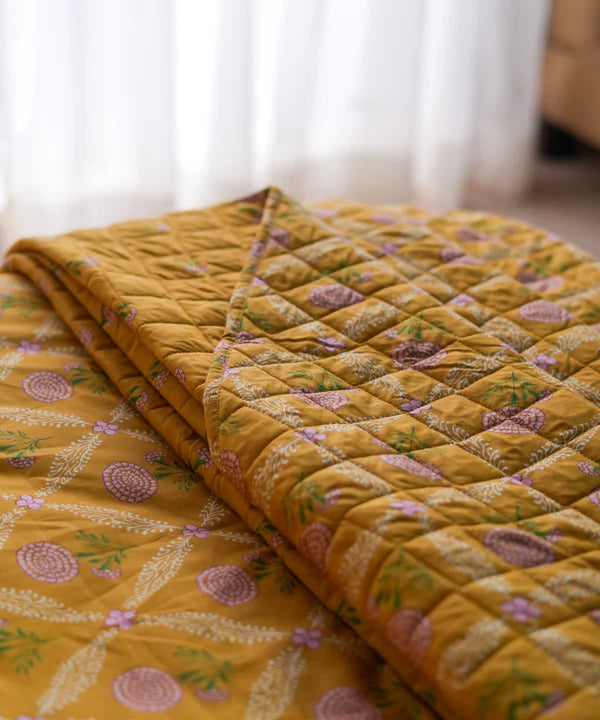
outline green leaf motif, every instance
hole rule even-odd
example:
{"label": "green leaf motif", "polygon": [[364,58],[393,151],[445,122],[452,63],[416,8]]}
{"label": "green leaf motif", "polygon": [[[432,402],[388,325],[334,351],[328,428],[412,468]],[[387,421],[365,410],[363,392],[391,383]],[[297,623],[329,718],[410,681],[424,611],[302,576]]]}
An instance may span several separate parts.
{"label": "green leaf motif", "polygon": [[121,547],[115,546],[109,538],[104,534],[87,533],[83,531],[78,531],[75,538],[91,549],[88,551],[75,553],[77,557],[90,563],[96,566],[98,570],[113,570],[113,564],[117,565],[121,565],[122,561],[126,559],[126,552],[136,546],[129,546]]}
{"label": "green leaf motif", "polygon": [[182,660],[185,664],[193,666],[191,669],[184,671],[177,675],[178,682],[189,683],[200,686],[203,690],[208,691],[218,689],[220,685],[225,685],[230,680],[233,673],[230,660],[222,661],[217,658],[208,650],[202,649],[178,647],[174,654],[176,658]]}
{"label": "green leaf motif", "polygon": [[40,443],[52,437],[36,438],[32,438],[22,431],[0,430],[0,452],[20,458],[33,454],[40,449]]}
{"label": "green leaf motif", "polygon": [[0,654],[9,658],[13,664],[16,673],[28,675],[30,670],[38,663],[42,662],[42,657],[40,651],[40,646],[57,639],[55,638],[44,638],[39,636],[33,632],[27,632],[21,628],[17,628],[13,631],[5,629],[0,629]]}

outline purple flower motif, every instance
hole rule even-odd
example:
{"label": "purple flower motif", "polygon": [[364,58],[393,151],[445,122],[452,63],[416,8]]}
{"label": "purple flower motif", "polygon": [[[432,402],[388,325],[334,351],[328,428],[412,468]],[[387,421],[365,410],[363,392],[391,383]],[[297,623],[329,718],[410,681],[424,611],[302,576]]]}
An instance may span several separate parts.
{"label": "purple flower motif", "polygon": [[17,500],[15,501],[15,505],[21,507],[26,507],[31,510],[40,510],[45,501],[44,498],[36,497],[26,493],[27,494],[21,494]]}
{"label": "purple flower motif", "polygon": [[210,533],[209,529],[205,527],[198,526],[193,524],[186,524],[182,531],[182,535],[187,536],[193,536],[202,539],[206,538]]}
{"label": "purple flower motif", "polygon": [[89,345],[93,341],[94,337],[94,333],[88,328],[84,328],[79,332],[78,336],[82,344],[85,346]]}
{"label": "purple flower motif", "polygon": [[531,619],[540,617],[542,613],[540,609],[531,603],[525,598],[520,596],[516,596],[511,599],[504,602],[501,606],[502,611],[507,614],[512,616],[517,622],[527,622]]}
{"label": "purple flower motif", "polygon": [[104,319],[104,324],[109,325],[114,321],[116,315],[112,309],[108,307],[104,306],[102,309],[102,315]]}
{"label": "purple flower motif", "polygon": [[109,611],[104,621],[104,625],[110,627],[117,627],[122,630],[127,630],[134,626],[136,615],[135,610],[126,610],[114,609]]}
{"label": "purple flower motif", "polygon": [[412,398],[407,402],[405,402],[400,405],[401,409],[407,412],[411,412],[420,408],[423,406],[423,401],[417,398]]}
{"label": "purple flower motif", "polygon": [[520,474],[514,474],[507,477],[508,481],[513,484],[531,487],[533,485],[533,481],[531,479]]}
{"label": "purple flower motif", "polygon": [[267,283],[261,278],[258,276],[256,276],[252,279],[251,286],[264,288],[268,287]]}
{"label": "purple flower motif", "polygon": [[84,260],[85,265],[89,267],[93,267],[98,265],[100,262],[99,258],[95,257],[86,257]]}
{"label": "purple flower motif", "polygon": [[409,516],[422,515],[428,514],[426,506],[421,503],[408,500],[401,500],[399,501],[395,501],[390,504],[390,508],[401,511],[404,514]]}
{"label": "purple flower motif", "polygon": [[332,336],[326,336],[324,337],[317,338],[317,342],[323,346],[328,352],[332,353],[345,347],[345,343],[343,341],[336,338]]}
{"label": "purple flower motif", "polygon": [[509,344],[501,341],[500,346],[502,347],[510,352],[514,354],[518,354],[518,351],[513,347]]}
{"label": "purple flower motif", "polygon": [[22,339],[19,343],[18,350],[26,354],[36,354],[40,349],[40,344],[32,342],[26,339]]}
{"label": "purple flower motif", "polygon": [[64,366],[65,371],[69,372],[73,370],[81,367],[80,363],[74,361],[70,361],[70,362],[65,363]]}
{"label": "purple flower motif", "polygon": [[2,628],[8,625],[8,621],[4,618],[0,618],[0,628]]}
{"label": "purple flower motif", "polygon": [[363,273],[362,273],[357,281],[357,282],[361,283],[364,282],[368,282],[372,280],[374,276],[373,272],[368,271]]}
{"label": "purple flower motif", "polygon": [[532,360],[533,364],[545,371],[547,371],[549,367],[557,363],[557,359],[545,353],[538,353]]}
{"label": "purple flower motif", "polygon": [[293,644],[306,647],[310,649],[315,650],[319,648],[322,640],[322,634],[320,630],[312,628],[296,628],[293,632],[291,640]]}
{"label": "purple flower motif", "polygon": [[241,373],[241,369],[238,367],[231,368],[233,367],[226,366],[224,369],[223,373],[223,377],[226,378],[230,376],[231,375],[237,375]]}
{"label": "purple flower motif", "polygon": [[384,255],[390,255],[396,252],[399,246],[395,243],[391,241],[387,241],[380,246],[380,248]]}
{"label": "purple flower motif", "polygon": [[46,718],[45,717],[37,716],[33,716],[26,714],[21,714],[14,719],[16,720],[46,720]]}
{"label": "purple flower motif", "polygon": [[465,307],[474,302],[475,302],[475,298],[470,295],[466,294],[458,294],[451,302],[452,304],[461,307]]}
{"label": "purple flower motif", "polygon": [[310,442],[314,442],[326,439],[326,434],[318,431],[314,428],[304,428],[304,429],[295,433],[295,436],[301,439],[304,439]]}
{"label": "purple flower motif", "polygon": [[156,224],[156,229],[162,232],[167,232],[171,230],[170,226],[166,223],[161,221]]}
{"label": "purple flower motif", "polygon": [[105,434],[111,436],[115,435],[119,429],[119,425],[114,423],[108,423],[102,420],[98,420],[93,427],[93,431]]}
{"label": "purple flower motif", "polygon": [[566,696],[563,690],[555,689],[547,696],[546,701],[544,713],[546,715],[552,713],[557,710],[562,706],[566,699]]}

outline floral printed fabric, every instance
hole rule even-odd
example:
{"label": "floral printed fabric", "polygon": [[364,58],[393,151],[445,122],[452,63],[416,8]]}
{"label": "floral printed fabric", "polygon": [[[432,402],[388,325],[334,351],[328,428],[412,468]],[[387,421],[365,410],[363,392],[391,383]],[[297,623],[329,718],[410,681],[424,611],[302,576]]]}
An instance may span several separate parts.
{"label": "floral printed fabric", "polygon": [[[539,717],[594,719],[600,701],[599,562],[600,518],[599,365],[600,271],[591,259],[546,233],[499,217],[465,211],[434,218],[405,207],[375,208],[342,202],[308,210],[271,188],[251,198],[209,209],[56,238],[21,241],[8,257],[9,268],[28,274],[50,299],[96,363],[34,366],[19,388],[37,409],[76,402],[79,391],[93,392],[105,382],[101,369],[172,450],[152,448],[145,457],[106,457],[86,492],[97,492],[108,507],[164,507],[164,486],[187,497],[207,486],[272,547],[274,569],[251,549],[245,553],[255,572],[228,557],[193,570],[194,598],[217,604],[228,617],[251,607],[266,618],[292,618],[276,593],[311,590],[399,673],[363,686],[341,680],[311,699],[297,690],[267,712],[248,698],[245,717],[365,718],[431,716],[518,720]],[[170,661],[149,656],[122,671],[110,684],[111,700],[140,712],[183,706],[189,697]],[[11,560],[26,592],[33,582],[60,589],[82,578],[77,551],[55,536],[30,537],[23,531]],[[322,627],[293,619],[285,658],[267,665],[282,687],[301,675],[290,654],[320,652],[326,644]],[[139,604],[127,599],[104,612],[102,638],[91,643],[92,666],[107,651],[106,635],[145,628],[154,640],[156,623],[138,621]],[[168,605],[179,599],[180,551],[167,543],[148,564],[177,566],[159,599]],[[205,543],[215,532],[189,513],[179,517],[180,543]],[[33,482],[14,495],[22,513],[54,510]],[[89,420],[94,434],[108,444],[122,435],[119,418],[106,413]],[[12,474],[23,473],[42,438],[10,436],[29,450],[13,456]],[[233,699],[232,684],[195,688],[194,700]],[[83,491],[71,469],[61,480],[44,477],[58,492]],[[33,359],[42,338],[30,335],[18,354]],[[151,568],[142,563],[128,591],[149,580]],[[119,562],[94,567],[107,583]],[[211,648],[192,646],[203,663],[217,656]],[[109,553],[131,552],[106,534]],[[96,679],[77,691],[81,702],[92,696]],[[74,451],[69,444],[59,462],[69,468]],[[93,533],[100,549],[103,536],[83,526],[81,540]],[[267,577],[274,582],[266,601],[260,585]],[[273,679],[258,686],[265,697]],[[97,687],[107,687],[99,669]]]}

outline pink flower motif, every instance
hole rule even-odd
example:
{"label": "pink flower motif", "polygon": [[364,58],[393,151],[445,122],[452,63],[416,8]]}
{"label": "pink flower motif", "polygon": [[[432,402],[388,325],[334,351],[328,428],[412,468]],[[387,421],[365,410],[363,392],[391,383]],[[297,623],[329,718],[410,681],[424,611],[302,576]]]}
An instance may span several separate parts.
{"label": "pink flower motif", "polygon": [[103,433],[107,435],[111,436],[115,435],[118,431],[120,426],[114,423],[108,423],[102,420],[98,420],[93,427],[93,432]]}
{"label": "pink flower motif", "polygon": [[318,720],[382,720],[381,711],[367,700],[356,688],[345,685],[340,685],[332,688],[323,694],[314,706],[314,717]]}
{"label": "pink flower motif", "polygon": [[544,300],[536,300],[523,305],[519,309],[519,314],[523,319],[535,322],[552,324],[565,323],[572,318],[572,314],[557,304]]}
{"label": "pink flower motif", "polygon": [[269,546],[274,549],[284,544],[284,538],[277,530],[272,536],[269,542]]}
{"label": "pink flower motif", "polygon": [[385,256],[390,255],[396,252],[400,248],[397,244],[391,241],[387,241],[381,245],[380,249]]}
{"label": "pink flower motif", "polygon": [[232,375],[237,375],[241,374],[241,369],[237,367],[233,367],[226,366],[224,369],[223,373],[223,377],[226,378]]}
{"label": "pink flower motif", "polygon": [[318,217],[325,219],[336,216],[337,214],[337,210],[330,208],[318,208],[314,210],[314,214]]}
{"label": "pink flower motif", "polygon": [[390,505],[391,508],[400,511],[404,514],[409,516],[422,515],[427,514],[427,507],[421,503],[408,500],[403,500],[399,501],[393,501]]}
{"label": "pink flower motif", "polygon": [[3,628],[7,626],[9,621],[4,618],[0,618],[0,628]]}
{"label": "pink flower motif", "polygon": [[596,476],[600,475],[600,465],[595,464],[588,461],[579,461],[577,464],[578,469],[585,474],[591,476]]}
{"label": "pink flower motif", "polygon": [[206,447],[202,447],[197,452],[199,465],[207,469],[212,465],[214,461],[209,449]]}
{"label": "pink flower motif", "polygon": [[183,266],[185,270],[193,274],[197,275],[202,274],[206,272],[206,264],[188,263]]}
{"label": "pink flower motif", "polygon": [[274,243],[278,245],[284,247],[288,245],[289,239],[289,233],[285,229],[279,228],[273,228],[270,233],[270,240]]}
{"label": "pink flower motif", "polygon": [[550,543],[555,544],[561,540],[563,536],[562,531],[558,528],[555,527],[550,529],[548,533],[546,538]]}
{"label": "pink flower motif", "polygon": [[182,535],[187,536],[193,536],[202,539],[206,538],[210,533],[209,529],[205,527],[198,526],[193,524],[186,524],[182,531]]}
{"label": "pink flower motif", "polygon": [[231,346],[230,342],[224,339],[220,341],[219,341],[215,347],[215,352],[218,353],[228,350]]}
{"label": "pink flower motif", "polygon": [[532,359],[532,363],[541,369],[547,371],[549,367],[557,363],[557,359],[545,353],[539,353]]}
{"label": "pink flower motif", "polygon": [[322,634],[320,630],[312,628],[296,628],[292,634],[291,642],[296,645],[300,646],[304,646],[310,649],[315,650],[319,648],[322,640]]}
{"label": "pink flower motif", "polygon": [[113,310],[108,307],[104,306],[102,309],[102,315],[106,325],[110,325],[114,320],[116,316]]}
{"label": "pink flower motif", "polygon": [[99,569],[93,566],[92,565],[91,570],[95,575],[104,579],[118,579],[121,574],[121,569],[108,570],[110,569]]}
{"label": "pink flower motif", "polygon": [[161,221],[156,224],[156,229],[161,232],[169,232],[171,228],[168,224],[162,221]]}
{"label": "pink flower motif", "polygon": [[36,497],[29,494],[21,494],[17,500],[15,501],[15,505],[21,507],[26,507],[31,510],[40,510],[46,499],[40,497]]}
{"label": "pink flower motif", "polygon": [[185,386],[186,384],[186,374],[184,370],[179,367],[175,369],[173,373],[175,377],[180,383],[181,384]]}
{"label": "pink flower motif", "polygon": [[363,294],[347,286],[340,283],[332,283],[325,285],[319,285],[312,288],[309,293],[309,301],[318,307],[331,310],[335,310],[361,302],[364,298]]}
{"label": "pink flower motif", "polygon": [[504,602],[501,606],[502,611],[507,614],[512,616],[517,622],[527,622],[532,619],[541,617],[542,613],[540,609],[531,603],[524,597],[517,596]]}
{"label": "pink flower motif", "polygon": [[591,620],[600,625],[600,609],[595,609],[591,611],[588,614]]}
{"label": "pink flower motif", "polygon": [[26,714],[21,714],[14,719],[17,720],[46,720],[46,718],[45,717],[37,716],[33,716]]}
{"label": "pink flower motif", "polygon": [[264,250],[265,246],[264,242],[260,238],[256,238],[253,243],[250,250],[249,256],[251,259],[255,259],[259,258],[262,254]]}
{"label": "pink flower motif", "polygon": [[205,702],[220,702],[228,700],[230,696],[229,692],[225,689],[213,688],[208,689],[198,688],[193,692],[197,698]]}
{"label": "pink flower motif", "polygon": [[264,338],[258,338],[248,331],[242,331],[237,334],[236,343],[239,344],[264,344],[265,341]]}
{"label": "pink flower motif", "polygon": [[65,371],[70,372],[73,370],[81,367],[80,363],[75,361],[71,361],[66,363],[65,362],[64,367]]}
{"label": "pink flower motif", "polygon": [[137,312],[136,308],[132,307],[131,307],[128,312],[124,318],[124,319],[126,323],[129,327],[132,327],[137,314]]}
{"label": "pink flower motif", "polygon": [[86,257],[84,260],[85,265],[88,267],[92,267],[97,266],[100,262],[99,258],[95,257]]}
{"label": "pink flower motif", "polygon": [[325,498],[325,502],[323,506],[326,510],[327,509],[335,505],[340,498],[341,498],[343,494],[341,488],[334,488],[326,493]]}
{"label": "pink flower motif", "polygon": [[19,343],[18,348],[19,351],[26,354],[36,354],[40,349],[40,344],[32,342],[26,339],[22,339]]}
{"label": "pink flower motif", "polygon": [[357,282],[361,283],[364,282],[369,282],[373,279],[374,275],[373,272],[368,271],[361,274],[360,277]]}
{"label": "pink flower motif", "polygon": [[342,349],[345,347],[345,343],[343,341],[332,336],[326,336],[317,338],[317,342],[323,346],[328,352],[332,353]]}
{"label": "pink flower motif", "polygon": [[401,409],[407,412],[411,412],[420,408],[423,406],[423,401],[417,398],[412,398],[407,402],[405,402],[400,405]]}
{"label": "pink flower motif", "polygon": [[109,611],[104,621],[104,625],[108,627],[117,627],[122,630],[128,630],[135,624],[136,614],[135,610],[128,609],[128,610],[113,609]]}
{"label": "pink flower motif", "polygon": [[547,696],[546,700],[545,709],[543,710],[544,716],[552,714],[557,710],[559,710],[563,705],[566,699],[566,693],[558,688],[551,691],[551,693]]}
{"label": "pink flower motif", "polygon": [[507,477],[508,482],[513,483],[511,484],[526,486],[530,487],[533,485],[533,481],[531,479],[520,474],[514,474]]}
{"label": "pink flower motif", "polygon": [[320,432],[314,428],[305,428],[295,433],[295,436],[301,439],[305,439],[309,442],[314,442],[323,440],[327,437],[325,433]]}
{"label": "pink flower motif", "polygon": [[461,307],[465,307],[476,301],[474,299],[471,295],[465,294],[458,294],[451,302],[451,304]]}
{"label": "pink flower motif", "polygon": [[261,278],[258,276],[256,276],[252,279],[251,286],[264,288],[268,287],[266,282]]}
{"label": "pink flower motif", "polygon": [[154,450],[148,452],[145,457],[146,461],[150,464],[157,462],[165,458],[166,456],[165,452],[161,450]]}
{"label": "pink flower motif", "polygon": [[371,217],[372,222],[379,224],[390,225],[398,223],[398,218],[385,213],[374,213]]}
{"label": "pink flower motif", "polygon": [[85,328],[80,331],[78,335],[79,339],[84,346],[88,346],[92,342],[94,338],[94,333],[89,329]]}

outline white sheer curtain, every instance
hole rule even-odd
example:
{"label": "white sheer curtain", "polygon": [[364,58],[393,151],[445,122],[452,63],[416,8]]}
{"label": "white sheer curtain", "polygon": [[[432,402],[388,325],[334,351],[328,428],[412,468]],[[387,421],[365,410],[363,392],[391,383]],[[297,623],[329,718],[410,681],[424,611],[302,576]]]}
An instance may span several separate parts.
{"label": "white sheer curtain", "polygon": [[549,0],[138,0],[0,0],[0,225],[5,243],[22,234],[48,233],[223,200],[273,183],[301,199],[349,196],[369,201],[417,203],[434,209],[465,203],[473,192],[488,198],[519,195],[527,185],[535,134],[538,79]]}

